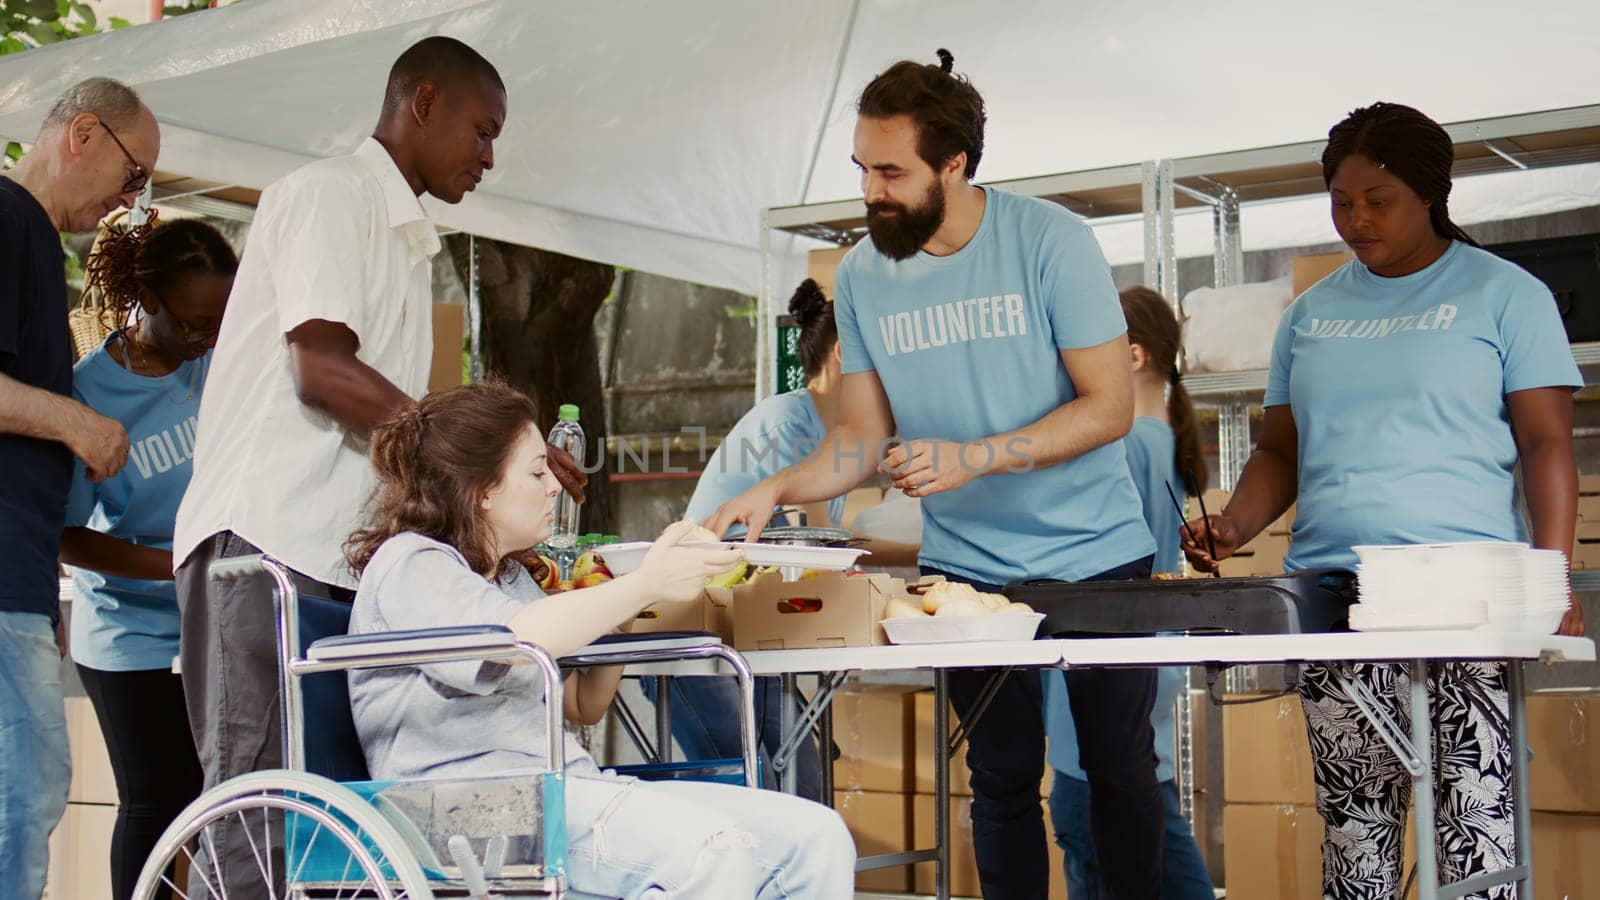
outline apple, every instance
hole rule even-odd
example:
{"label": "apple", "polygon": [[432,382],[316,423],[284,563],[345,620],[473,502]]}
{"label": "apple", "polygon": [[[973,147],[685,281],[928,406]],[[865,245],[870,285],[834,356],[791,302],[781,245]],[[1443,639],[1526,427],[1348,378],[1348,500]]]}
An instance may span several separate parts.
{"label": "apple", "polygon": [[611,580],[614,576],[599,554],[591,550],[579,555],[573,565],[572,574],[574,583],[584,580],[592,575],[599,575],[603,576],[602,580]]}
{"label": "apple", "polygon": [[540,588],[548,592],[555,589],[559,581],[559,568],[554,560],[539,553],[536,558],[543,566],[543,574],[539,582]]}
{"label": "apple", "polygon": [[611,581],[613,578],[609,573],[596,570],[575,578],[572,583],[573,589],[579,589],[591,587]]}

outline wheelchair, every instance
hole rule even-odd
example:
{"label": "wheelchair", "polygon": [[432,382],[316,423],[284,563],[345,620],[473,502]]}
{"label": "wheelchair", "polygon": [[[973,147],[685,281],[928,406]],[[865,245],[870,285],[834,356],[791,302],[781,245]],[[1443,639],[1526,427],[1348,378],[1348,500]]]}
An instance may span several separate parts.
{"label": "wheelchair", "polygon": [[[266,556],[248,556],[216,561],[208,575],[213,581],[271,577],[276,608],[284,768],[235,777],[203,793],[172,822],[143,868],[134,892],[135,900],[151,900],[167,891],[187,899],[191,883],[213,898],[229,898],[214,862],[221,832],[241,829],[251,854],[242,861],[248,878],[260,880],[248,898],[422,900],[437,898],[562,898],[567,890],[562,668],[721,659],[736,674],[741,690],[742,758],[616,768],[643,779],[696,778],[759,786],[753,679],[744,658],[710,634],[616,636],[558,660],[500,626],[446,628],[347,636],[349,605],[299,596],[287,567]],[[368,775],[350,709],[346,671],[459,661],[517,659],[542,669],[550,771],[483,779],[375,781]],[[193,870],[189,884],[183,884],[182,870]]]}

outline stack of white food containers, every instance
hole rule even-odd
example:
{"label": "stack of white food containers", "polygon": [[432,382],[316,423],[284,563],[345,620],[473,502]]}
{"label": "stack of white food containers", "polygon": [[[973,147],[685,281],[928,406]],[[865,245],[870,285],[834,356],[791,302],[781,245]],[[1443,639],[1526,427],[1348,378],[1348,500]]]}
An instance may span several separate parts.
{"label": "stack of white food containers", "polygon": [[1356,630],[1471,629],[1546,634],[1554,633],[1570,602],[1567,560],[1559,551],[1534,550],[1519,542],[1463,542],[1446,544],[1357,546],[1360,603],[1350,608],[1350,626]]}

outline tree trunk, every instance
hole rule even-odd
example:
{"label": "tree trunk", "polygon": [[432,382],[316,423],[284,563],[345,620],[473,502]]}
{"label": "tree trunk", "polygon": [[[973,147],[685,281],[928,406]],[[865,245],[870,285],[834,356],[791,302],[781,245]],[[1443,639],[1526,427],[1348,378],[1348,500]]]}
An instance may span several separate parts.
{"label": "tree trunk", "polygon": [[[485,368],[528,395],[535,403],[540,431],[548,434],[562,403],[578,404],[586,441],[586,465],[603,459],[606,434],[603,385],[593,319],[614,287],[614,267],[527,247],[481,238],[476,240]],[[590,474],[581,523],[583,532],[611,533],[615,526],[615,508],[607,471],[603,466]],[[446,239],[456,270],[465,283],[470,278],[470,241],[465,234]]]}

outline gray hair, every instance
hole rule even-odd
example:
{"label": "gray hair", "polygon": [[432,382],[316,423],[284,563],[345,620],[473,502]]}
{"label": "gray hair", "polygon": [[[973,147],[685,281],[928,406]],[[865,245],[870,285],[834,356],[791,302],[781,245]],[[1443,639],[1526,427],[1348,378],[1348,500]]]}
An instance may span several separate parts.
{"label": "gray hair", "polygon": [[93,114],[110,127],[119,128],[131,125],[143,104],[135,90],[118,81],[102,77],[93,77],[79,82],[68,89],[53,106],[42,124],[45,130],[64,127],[80,114]]}

